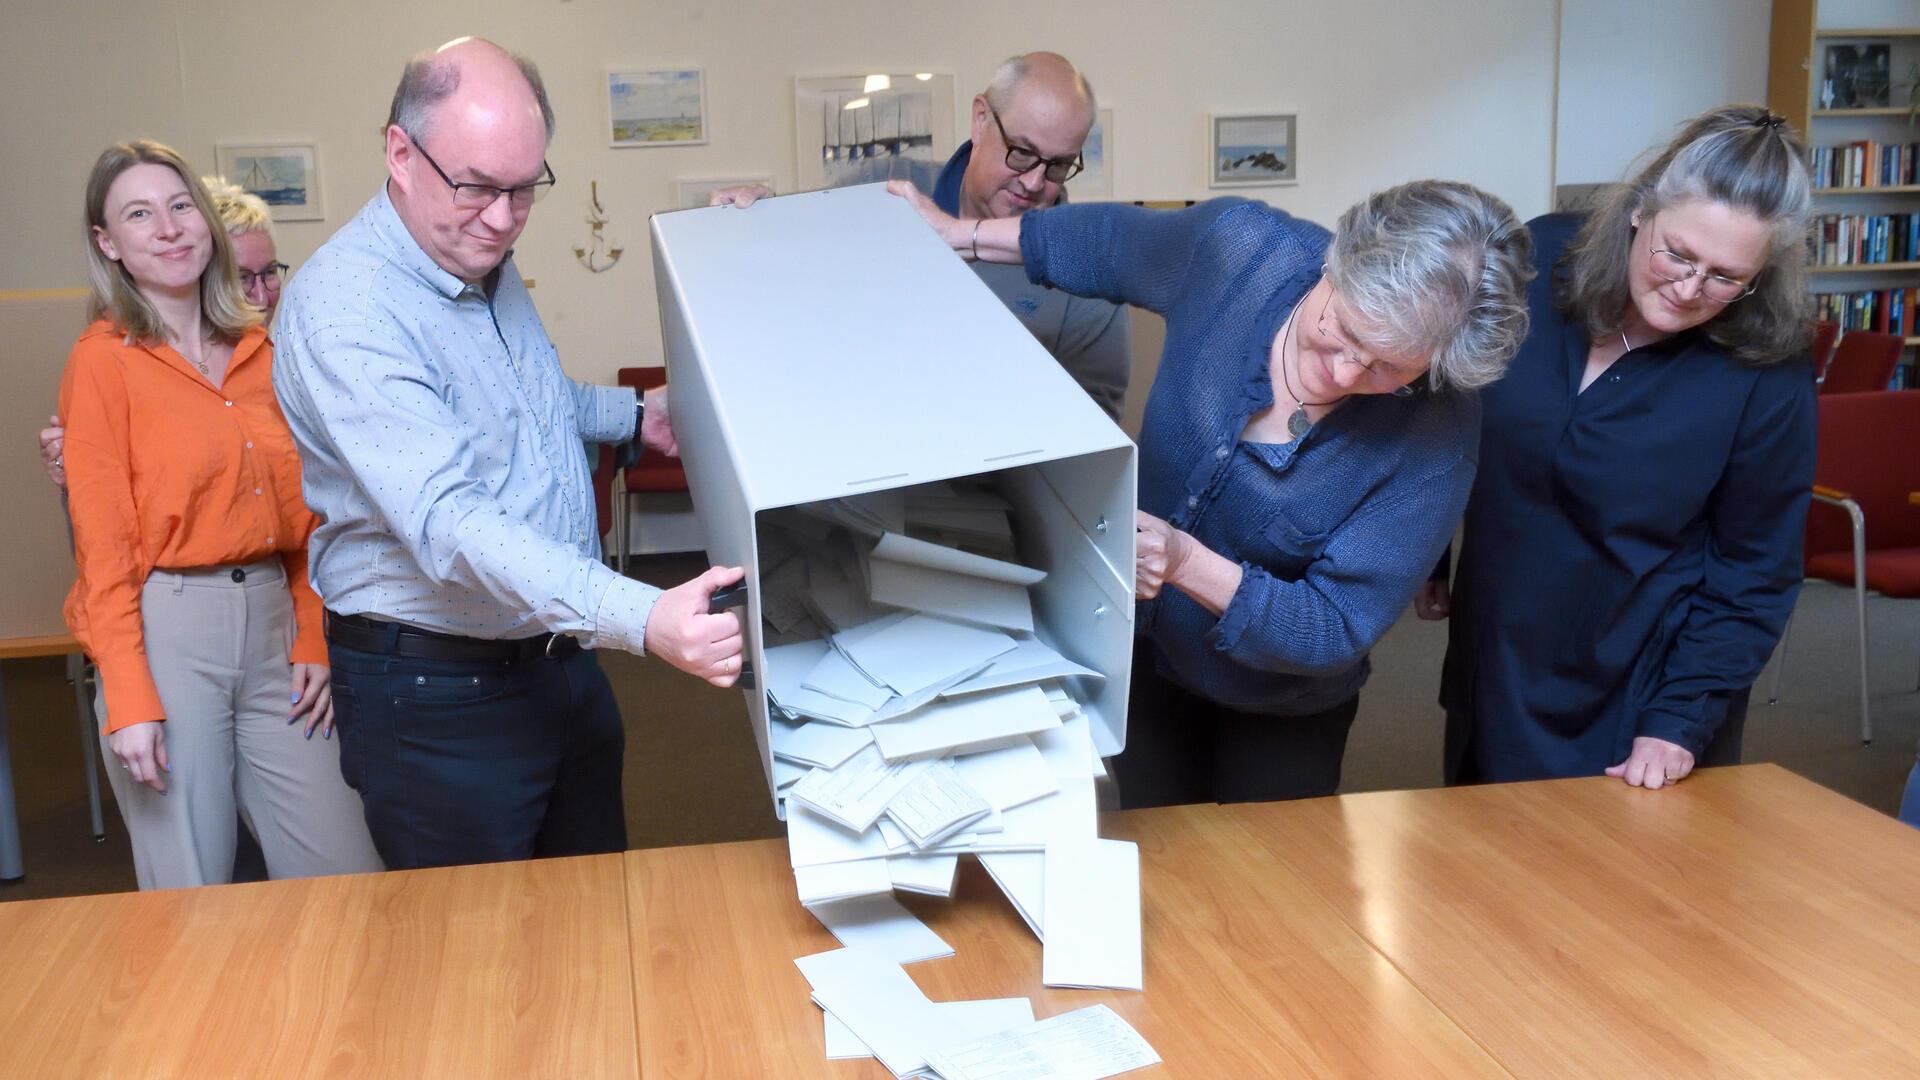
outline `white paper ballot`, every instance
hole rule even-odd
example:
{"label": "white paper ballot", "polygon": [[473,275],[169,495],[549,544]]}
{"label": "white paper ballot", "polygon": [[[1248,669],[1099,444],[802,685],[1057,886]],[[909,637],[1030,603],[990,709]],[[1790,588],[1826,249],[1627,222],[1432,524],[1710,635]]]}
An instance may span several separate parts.
{"label": "white paper ballot", "polygon": [[787,797],[855,832],[865,832],[888,809],[888,804],[937,763],[931,760],[887,761],[876,747],[867,745],[832,770],[816,769],[790,789]]}
{"label": "white paper ballot", "polygon": [[901,965],[954,954],[954,949],[943,940],[887,892],[825,903],[807,904],[808,909],[845,946],[867,948]]}
{"label": "white paper ballot", "polygon": [[788,800],[786,810],[791,866],[799,867],[883,857],[890,853],[878,830],[855,834],[802,806]]}
{"label": "white paper ballot", "polygon": [[776,700],[783,703],[800,690],[805,677],[832,648],[826,640],[799,642],[770,647],[765,650],[765,669],[763,682],[767,692]]}
{"label": "white paper ballot", "polygon": [[1050,987],[1142,989],[1140,881],[1137,846],[1131,842],[1090,837],[1049,843],[1045,858],[1045,908],[1051,931],[1044,941],[1042,982]]}
{"label": "white paper ballot", "polygon": [[773,720],[768,727],[773,755],[802,764],[825,768],[838,766],[871,742],[871,735],[866,729],[845,727],[815,722],[796,725]]}
{"label": "white paper ballot", "polygon": [[945,1080],[1098,1080],[1158,1063],[1162,1060],[1136,1031],[1106,1005],[1095,1005],[968,1042],[943,1047],[928,1054],[928,1063]]}
{"label": "white paper ballot", "polygon": [[1063,721],[1057,728],[1035,734],[1032,740],[1044,757],[1056,777],[1091,777],[1096,773],[1094,764],[1098,759],[1093,742],[1090,723],[1083,714]]}
{"label": "white paper ballot", "polygon": [[1042,851],[981,854],[977,857],[982,866],[1036,936],[1044,941],[1045,856]]}
{"label": "white paper ballot", "polygon": [[869,711],[877,709],[893,696],[892,691],[885,687],[875,685],[839,651],[829,648],[802,680],[801,687],[863,706]]}
{"label": "white paper ballot", "polygon": [[900,695],[910,695],[963,671],[977,671],[994,658],[1015,648],[1016,641],[1005,633],[917,613],[868,636],[850,639],[845,635],[837,636],[833,644],[867,675],[893,688]]}
{"label": "white paper ballot", "polygon": [[[977,1039],[1011,1028],[1030,1024],[1033,1019],[1030,998],[1010,998],[931,1003],[933,1010],[946,1021],[957,1039]],[[837,1060],[871,1057],[872,1053],[833,1013],[823,1011],[826,1057]]]}
{"label": "white paper ballot", "polygon": [[812,771],[811,767],[790,762],[776,757],[772,762],[773,774],[776,788],[786,789]]}
{"label": "white paper ballot", "polygon": [[993,627],[1030,633],[1034,628],[1030,596],[1026,587],[951,574],[875,559],[868,569],[872,602]]}
{"label": "white paper ballot", "polygon": [[933,896],[951,897],[957,871],[958,857],[953,855],[929,855],[909,854],[892,856],[888,860],[889,872],[894,888],[901,891]]}
{"label": "white paper ballot", "polygon": [[991,814],[994,808],[945,762],[931,762],[917,774],[916,778],[887,803],[885,814],[903,830],[917,848],[929,847]]}
{"label": "white paper ballot", "polygon": [[1055,792],[1059,789],[1058,782],[1045,757],[1028,736],[1019,736],[1008,745],[957,756],[951,762],[953,768],[967,784],[979,792],[996,810],[1003,811]]}
{"label": "white paper ballot", "polygon": [[890,893],[893,886],[890,871],[884,856],[867,859],[794,867],[797,896],[803,905],[846,900],[850,898]]}
{"label": "white paper ballot", "polygon": [[889,561],[936,571],[1026,587],[1037,584],[1046,578],[1045,571],[975,555],[962,551],[897,534],[889,534],[882,537],[871,552],[870,559]]}
{"label": "white paper ballot", "polygon": [[900,965],[869,949],[849,947],[799,958],[794,961],[812,987],[817,1003],[840,1019],[897,1078],[927,1067],[926,1054],[931,1047],[952,1042],[943,1017]]}
{"label": "white paper ballot", "polygon": [[1031,686],[1011,690],[987,692],[932,704],[899,720],[877,723],[868,729],[885,757],[891,760],[951,749],[962,753],[965,748],[1014,735],[1032,734],[1060,727],[1060,721],[1040,690]]}
{"label": "white paper ballot", "polygon": [[951,697],[1077,675],[1102,680],[1103,675],[1089,668],[1073,663],[1039,640],[1021,641],[1014,649],[996,658],[985,671],[943,692],[942,697]]}

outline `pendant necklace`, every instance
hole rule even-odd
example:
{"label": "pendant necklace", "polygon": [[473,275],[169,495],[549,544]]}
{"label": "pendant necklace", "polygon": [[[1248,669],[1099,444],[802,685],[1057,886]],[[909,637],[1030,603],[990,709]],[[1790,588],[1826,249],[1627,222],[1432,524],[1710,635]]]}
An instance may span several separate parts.
{"label": "pendant necklace", "polygon": [[[1296,407],[1287,420],[1287,430],[1292,439],[1299,440],[1311,431],[1312,423],[1306,411],[1308,405],[1316,407],[1335,404],[1345,399],[1348,395],[1343,395],[1329,401],[1312,403],[1302,401],[1292,387],[1287,372],[1287,343],[1295,339],[1294,324],[1301,306],[1297,304],[1294,312],[1290,314],[1286,328],[1287,341],[1283,341],[1280,368],[1283,384],[1289,397],[1294,400]],[[1306,302],[1304,296],[1300,304]]]}

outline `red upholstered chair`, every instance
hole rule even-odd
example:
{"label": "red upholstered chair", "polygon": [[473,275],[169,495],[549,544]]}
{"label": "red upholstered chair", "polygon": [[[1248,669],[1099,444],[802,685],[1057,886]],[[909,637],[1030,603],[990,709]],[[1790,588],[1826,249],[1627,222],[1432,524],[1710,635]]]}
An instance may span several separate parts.
{"label": "red upholstered chair", "polygon": [[1900,335],[1857,330],[1851,330],[1841,335],[1820,385],[1820,394],[1858,393],[1887,390],[1905,342]]}
{"label": "red upholstered chair", "polygon": [[1823,378],[1832,359],[1834,350],[1839,334],[1839,324],[1828,321],[1815,321],[1810,355],[1816,380]]}
{"label": "red upholstered chair", "polygon": [[612,483],[615,471],[614,460],[615,456],[614,447],[603,444],[589,446],[589,452],[596,452],[592,474],[592,488],[595,496],[597,533],[604,541],[613,524]]}
{"label": "red upholstered chair", "polygon": [[[1908,497],[1920,486],[1920,391],[1884,391],[1821,396],[1813,504],[1809,510],[1805,542],[1806,576],[1854,588],[1860,653],[1860,710],[1862,742],[1870,742],[1872,731],[1869,704],[1866,599],[1869,588],[1889,598],[1920,598],[1920,509]],[[1777,702],[1781,663],[1776,663],[1771,699]],[[1786,642],[1783,637],[1780,661],[1784,661]]]}
{"label": "red upholstered chair", "polygon": [[[631,502],[633,496],[648,493],[687,492],[688,486],[683,467],[677,459],[654,453],[647,453],[623,471],[621,489],[614,503],[615,566],[624,574],[631,545],[630,536],[632,525]],[[629,367],[618,370],[617,382],[641,392],[666,384],[665,367]]]}

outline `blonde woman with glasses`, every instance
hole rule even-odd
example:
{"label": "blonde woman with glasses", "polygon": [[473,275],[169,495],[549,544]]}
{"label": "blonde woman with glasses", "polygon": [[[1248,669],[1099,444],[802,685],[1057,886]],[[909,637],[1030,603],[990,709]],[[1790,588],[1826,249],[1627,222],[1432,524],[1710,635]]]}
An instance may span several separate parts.
{"label": "blonde woman with glasses", "polygon": [[1452,585],[1436,579],[1415,602],[1423,618],[1452,618],[1441,696],[1448,715],[1446,774],[1454,782],[1608,775],[1647,789],[1677,783],[1697,765],[1737,762],[1747,694],[1782,633],[1802,579],[1801,544],[1814,455],[1814,385],[1805,357],[1811,310],[1804,274],[1809,187],[1802,145],[1781,119],[1762,108],[1736,105],[1700,115],[1585,219],[1553,214],[1532,222],[1538,271],[1531,290],[1532,330],[1504,380],[1486,389],[1480,463]]}
{"label": "blonde woman with glasses", "polygon": [[271,386],[272,352],[259,310],[239,288],[232,244],[204,187],[175,152],[155,142],[137,141],[108,147],[88,179],[85,206],[92,321],[71,352],[61,389],[60,414],[68,420],[64,450],[79,574],[66,606],[67,622],[101,670],[102,738],[115,795],[128,828],[141,889],[224,883],[233,871],[237,807],[253,825],[275,878],[381,869],[354,797],[341,781],[330,733],[332,708],[318,598],[307,584],[306,542],[315,522],[302,501],[299,459]]}

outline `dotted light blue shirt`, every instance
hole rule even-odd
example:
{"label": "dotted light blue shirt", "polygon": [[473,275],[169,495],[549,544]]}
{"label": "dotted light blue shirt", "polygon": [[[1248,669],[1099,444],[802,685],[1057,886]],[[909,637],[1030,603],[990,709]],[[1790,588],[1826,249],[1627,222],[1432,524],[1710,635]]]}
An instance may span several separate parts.
{"label": "dotted light blue shirt", "polygon": [[614,573],[601,562],[594,498],[583,442],[623,441],[634,435],[635,395],[630,389],[583,385],[566,377],[510,254],[500,267],[490,296],[435,264],[402,224],[384,187],[308,261],[287,289],[277,312],[274,387],[302,454],[305,501],[323,520],[309,543],[312,583],[331,611],[377,617],[432,630],[488,639],[530,637],[545,631],[573,633],[587,645],[642,652],[646,620],[659,590]]}

